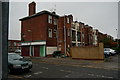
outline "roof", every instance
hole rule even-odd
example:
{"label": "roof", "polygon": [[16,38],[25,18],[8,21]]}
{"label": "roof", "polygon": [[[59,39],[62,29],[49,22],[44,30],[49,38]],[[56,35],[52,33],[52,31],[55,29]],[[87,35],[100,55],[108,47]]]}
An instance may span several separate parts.
{"label": "roof", "polygon": [[60,16],[54,13],[56,12],[50,12],[46,10],[44,10],[42,11],[37,13],[30,16],[29,16],[19,19],[20,21],[32,18],[33,17],[34,17],[45,14],[48,14],[58,17]]}

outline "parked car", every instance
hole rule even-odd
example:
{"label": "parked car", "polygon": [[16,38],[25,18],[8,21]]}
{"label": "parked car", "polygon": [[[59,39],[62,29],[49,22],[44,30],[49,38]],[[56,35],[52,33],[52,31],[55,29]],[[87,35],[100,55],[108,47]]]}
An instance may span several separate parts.
{"label": "parked car", "polygon": [[65,57],[65,55],[60,52],[62,51],[54,51],[52,55],[54,57]]}
{"label": "parked car", "polygon": [[17,53],[21,53],[21,50],[20,49],[16,49],[15,52]]}
{"label": "parked car", "polygon": [[116,54],[115,50],[108,48],[104,48],[104,54],[108,56],[115,55]]}
{"label": "parked car", "polygon": [[32,67],[32,62],[28,60],[25,60],[24,57],[21,56],[15,53],[8,53],[8,73],[10,73],[14,71],[19,71],[26,70],[27,71],[31,69]]}

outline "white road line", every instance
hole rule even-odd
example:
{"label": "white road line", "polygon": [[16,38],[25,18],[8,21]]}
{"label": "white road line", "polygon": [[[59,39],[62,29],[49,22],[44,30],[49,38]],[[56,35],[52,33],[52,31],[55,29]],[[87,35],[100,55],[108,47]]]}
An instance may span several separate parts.
{"label": "white road line", "polygon": [[43,67],[41,68],[48,69],[47,67]]}
{"label": "white road line", "polygon": [[23,77],[28,78],[32,76],[33,75],[26,75]]}
{"label": "white road line", "polygon": [[92,76],[96,76],[93,74],[88,74],[88,75]]}
{"label": "white road line", "polygon": [[101,75],[89,74],[87,75],[99,77],[109,78],[113,78],[114,77],[109,77]]}
{"label": "white road line", "polygon": [[65,77],[69,77],[67,74]]}
{"label": "white road line", "polygon": [[104,77],[107,78],[114,78],[112,77]]}
{"label": "white road line", "polygon": [[71,72],[73,71],[65,70],[61,70],[59,71],[67,72]]}
{"label": "white road line", "polygon": [[35,74],[35,75],[43,73],[44,72],[37,72],[33,74]]}
{"label": "white road line", "polygon": [[63,71],[65,70],[61,70],[59,71]]}

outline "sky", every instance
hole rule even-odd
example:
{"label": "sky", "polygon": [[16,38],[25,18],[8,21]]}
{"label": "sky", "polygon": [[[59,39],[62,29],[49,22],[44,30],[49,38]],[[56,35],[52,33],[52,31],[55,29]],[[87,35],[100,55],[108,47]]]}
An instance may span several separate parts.
{"label": "sky", "polygon": [[[74,21],[76,20],[82,22],[91,26],[95,29],[97,29],[101,32],[105,34],[107,34],[113,36],[115,38],[117,37],[118,29],[118,4],[115,0],[115,2],[109,2],[106,0],[108,2],[81,2],[77,1],[73,2],[42,2],[36,1],[36,13],[39,12],[43,10],[54,11],[52,10],[56,9],[56,13],[61,16],[66,15],[72,14],[73,15],[73,19]],[[17,2],[11,1],[9,7],[10,12],[9,13],[9,39],[20,40],[21,38],[21,24],[19,20],[21,18],[28,16],[28,4],[33,1],[27,0],[29,1]]]}

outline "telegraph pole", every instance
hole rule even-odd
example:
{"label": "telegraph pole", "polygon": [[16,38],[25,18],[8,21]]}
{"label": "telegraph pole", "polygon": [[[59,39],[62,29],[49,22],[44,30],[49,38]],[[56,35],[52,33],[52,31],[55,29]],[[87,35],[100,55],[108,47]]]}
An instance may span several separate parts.
{"label": "telegraph pole", "polygon": [[8,0],[4,0],[0,1],[0,80],[4,80],[7,79],[8,75],[7,77],[8,71],[8,69],[7,71],[8,67],[8,63],[7,65],[8,61],[8,30],[9,16],[9,4]]}

